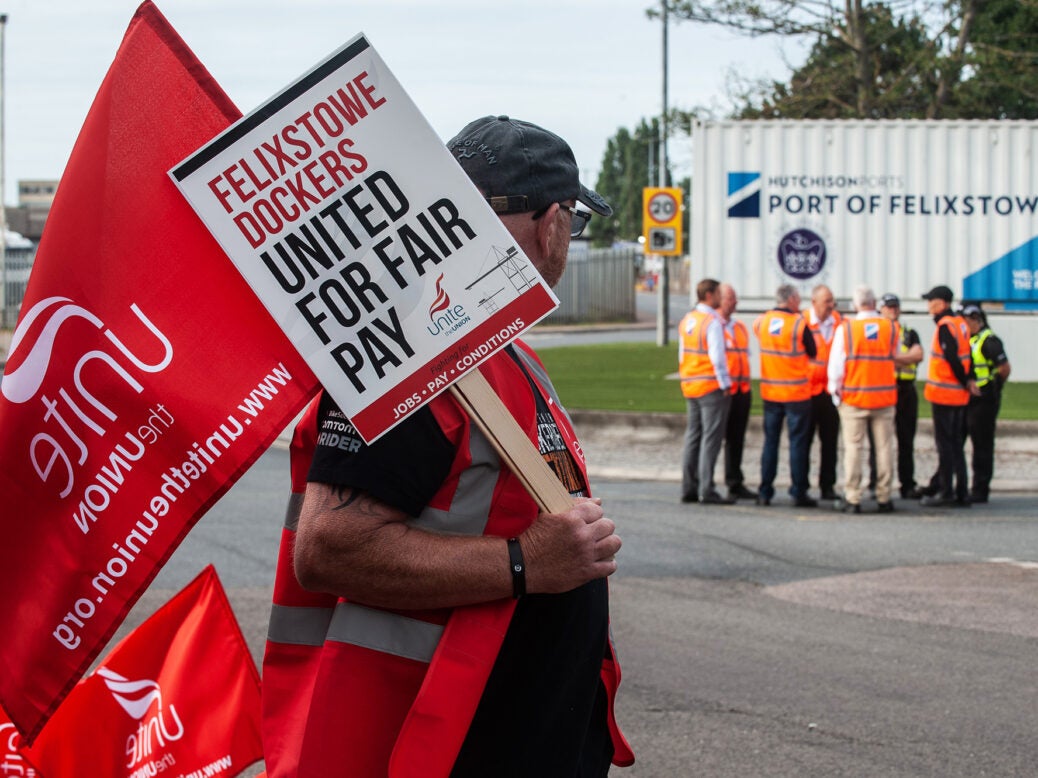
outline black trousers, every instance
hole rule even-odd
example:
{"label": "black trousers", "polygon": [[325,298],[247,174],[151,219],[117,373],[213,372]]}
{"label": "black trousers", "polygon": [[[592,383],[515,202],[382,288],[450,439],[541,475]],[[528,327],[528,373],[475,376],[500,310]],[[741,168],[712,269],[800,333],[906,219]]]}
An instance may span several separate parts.
{"label": "black trousers", "polygon": [[996,419],[1000,408],[1000,394],[972,398],[966,410],[966,432],[972,444],[972,483],[971,494],[982,497],[988,497],[993,472]]}
{"label": "black trousers", "polygon": [[[899,380],[897,384],[897,399],[895,411],[895,428],[897,444],[897,471],[902,495],[912,490],[916,485],[914,474],[914,438],[917,430],[918,412],[918,394],[915,380]],[[868,433],[870,451],[869,455],[870,473],[869,488],[874,490],[876,479],[876,468],[874,448],[870,427]]]}
{"label": "black trousers", "polygon": [[966,424],[966,407],[936,404],[932,404],[932,413],[935,441],[938,457],[938,469],[931,481],[931,488],[935,488],[938,495],[945,498],[953,498],[964,502],[968,496],[968,476],[964,453],[964,447]]}
{"label": "black trousers", "polygon": [[812,416],[812,425],[808,442],[808,456],[810,460],[810,450],[816,431],[820,445],[820,462],[818,480],[818,487],[822,493],[833,492],[837,479],[837,447],[839,431],[839,414],[830,394],[824,391],[811,398]]}
{"label": "black trousers", "polygon": [[745,485],[742,468],[742,462],[745,438],[750,413],[752,392],[741,392],[732,396],[725,433],[724,451],[725,482],[729,490]]}

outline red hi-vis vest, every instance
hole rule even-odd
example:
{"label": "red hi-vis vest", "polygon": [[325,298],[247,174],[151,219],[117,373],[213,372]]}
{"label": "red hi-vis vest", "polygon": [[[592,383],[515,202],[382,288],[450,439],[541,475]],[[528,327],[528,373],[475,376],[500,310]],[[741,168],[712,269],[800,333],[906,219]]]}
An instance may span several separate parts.
{"label": "red hi-vis vest", "polygon": [[760,390],[762,399],[775,402],[796,402],[810,399],[809,372],[810,368],[808,355],[803,346],[803,333],[807,325],[803,315],[780,309],[765,311],[754,323],[753,330],[760,344],[761,372]]}
{"label": "red hi-vis vest", "polygon": [[968,326],[962,316],[948,315],[940,320],[933,333],[927,379],[924,390],[924,398],[934,404],[958,406],[968,404],[969,392],[956,378],[944,354],[939,338],[941,326],[947,325],[956,338],[956,357],[968,373],[970,367],[971,351]]}
{"label": "red hi-vis vest", "polygon": [[731,328],[725,327],[724,330],[728,371],[732,380],[732,393],[748,393],[751,389],[751,379],[749,357],[749,333],[745,323],[733,319]]}
{"label": "red hi-vis vest", "polygon": [[692,309],[682,320],[679,326],[679,373],[683,395],[687,398],[701,397],[721,388],[709,355],[706,332],[707,326],[718,316]]}
{"label": "red hi-vis vest", "polygon": [[834,324],[830,338],[826,340],[821,329],[821,321],[811,324],[811,314],[812,308],[807,308],[803,313],[806,323],[812,334],[816,347],[816,356],[809,359],[810,367],[809,381],[810,385],[810,395],[814,397],[827,390],[828,378],[827,368],[833,339],[837,330],[843,322],[843,318],[839,312],[835,310],[831,314],[834,320]]}
{"label": "red hi-vis vest", "polygon": [[843,324],[846,350],[845,372],[842,395],[842,402],[857,408],[874,409],[892,406],[897,402],[896,372],[893,357],[897,346],[898,330],[889,319],[877,317],[847,321]]}
{"label": "red hi-vis vest", "polygon": [[[265,758],[268,778],[381,778],[448,777],[466,734],[514,612],[515,600],[508,599],[452,609],[400,612],[362,606],[333,596],[309,593],[300,587],[294,575],[292,553],[295,530],[317,434],[317,401],[313,402],[296,428],[292,445],[292,496],[281,542],[263,676]],[[537,506],[513,473],[502,465],[490,444],[449,394],[432,401],[430,409],[457,452],[448,477],[413,526],[512,537],[526,529],[537,516]],[[507,354],[490,358],[480,369],[536,444],[535,404],[525,375]],[[516,350],[539,387],[578,467],[585,468],[574,432],[539,361],[518,341]],[[630,766],[635,757],[615,722],[612,704],[621,675],[611,643],[602,664],[601,678],[609,697],[608,724],[614,747],[614,765]]]}

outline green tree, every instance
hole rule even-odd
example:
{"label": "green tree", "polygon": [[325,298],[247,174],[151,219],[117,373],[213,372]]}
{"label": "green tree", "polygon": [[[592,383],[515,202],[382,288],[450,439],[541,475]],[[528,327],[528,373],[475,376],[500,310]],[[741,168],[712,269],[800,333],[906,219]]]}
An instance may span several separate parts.
{"label": "green tree", "polygon": [[621,127],[614,136],[608,140],[595,189],[615,208],[612,219],[593,219],[593,245],[608,246],[617,241],[635,241],[642,233],[642,194],[644,187],[658,185],[658,152],[660,132],[658,118],[647,121],[643,118],[633,132]]}
{"label": "green tree", "polygon": [[760,85],[742,96],[743,106],[736,111],[737,118],[792,119],[815,118],[841,119],[854,118],[924,118],[934,95],[934,80],[929,67],[920,68],[920,64],[932,61],[932,49],[925,30],[917,19],[895,18],[889,7],[883,4],[876,4],[865,9],[860,19],[862,36],[870,42],[870,52],[863,73],[861,57],[838,35],[823,35],[816,40],[804,65],[794,71],[788,83],[776,81]]}
{"label": "green tree", "polygon": [[839,5],[826,0],[690,0],[670,3],[668,8],[675,18],[721,26],[750,36],[775,35],[807,38],[814,42],[807,62],[793,73],[790,81],[759,84],[736,95],[737,115],[746,117],[847,118],[1032,118],[1038,102],[1038,0],[945,0],[939,4],[922,0],[847,0]]}
{"label": "green tree", "polygon": [[957,96],[960,115],[1000,119],[1038,119],[1038,0],[987,0],[981,4],[972,27],[971,44],[965,58],[966,77]]}

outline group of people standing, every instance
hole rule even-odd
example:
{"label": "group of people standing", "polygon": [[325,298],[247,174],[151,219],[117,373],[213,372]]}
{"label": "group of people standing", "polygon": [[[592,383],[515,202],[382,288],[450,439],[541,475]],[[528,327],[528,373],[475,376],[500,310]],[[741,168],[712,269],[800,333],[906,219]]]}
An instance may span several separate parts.
{"label": "group of people standing", "polygon": [[[706,278],[697,284],[697,304],[679,324],[679,372],[688,415],[683,451],[681,501],[724,505],[751,498],[764,507],[772,503],[783,425],[789,434],[790,494],[796,507],[817,507],[820,499],[847,513],[862,513],[864,441],[869,440],[868,490],[874,494],[879,513],[893,512],[895,461],[901,499],[918,499],[926,506],[963,506],[987,501],[993,469],[994,431],[1003,385],[1011,369],[1000,339],[991,332],[981,307],[967,304],[959,313],[952,310],[953,291],[938,285],[922,296],[936,324],[923,396],[932,404],[938,469],[924,487],[915,480],[914,445],[918,414],[917,373],[925,354],[918,332],[900,321],[900,299],[892,293],[878,298],[866,285],[853,290],[854,315],[843,316],[837,309],[832,291],[824,284],[814,287],[809,305],[801,309],[801,297],[795,285],[779,286],[773,308],[758,316],[751,326],[759,349],[764,438],[758,491],[747,488],[742,471],[742,454],[751,405],[749,328],[733,316],[738,298],[733,286]],[[809,493],[811,448],[816,437],[819,443],[818,500]],[[726,495],[715,486],[714,469],[724,442]],[[837,493],[838,438],[843,430],[844,487],[842,496]],[[973,444],[973,485],[969,487],[964,448],[967,436]]]}

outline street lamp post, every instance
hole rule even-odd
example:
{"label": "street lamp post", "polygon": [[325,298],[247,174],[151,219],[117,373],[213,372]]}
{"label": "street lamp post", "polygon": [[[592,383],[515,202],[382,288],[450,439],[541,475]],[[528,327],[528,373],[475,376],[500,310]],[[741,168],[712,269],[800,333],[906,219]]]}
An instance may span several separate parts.
{"label": "street lamp post", "polygon": [[[666,187],[667,157],[668,111],[668,0],[661,0],[662,15],[662,115],[658,175],[658,187]],[[661,262],[658,289],[657,318],[657,345],[666,346],[669,341],[669,271],[667,255],[661,255]]]}

